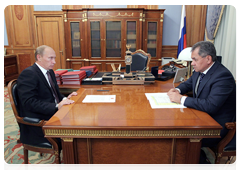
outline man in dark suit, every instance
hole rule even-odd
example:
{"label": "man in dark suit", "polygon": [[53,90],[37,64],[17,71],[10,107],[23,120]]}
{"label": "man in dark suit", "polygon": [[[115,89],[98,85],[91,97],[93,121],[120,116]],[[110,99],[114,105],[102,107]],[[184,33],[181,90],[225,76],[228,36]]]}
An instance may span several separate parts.
{"label": "man in dark suit", "polygon": [[[192,64],[194,71],[192,75],[186,82],[182,83],[175,89],[169,89],[168,95],[171,101],[174,102],[180,103],[187,107],[193,108],[207,113],[220,124],[223,128],[220,134],[222,138],[226,135],[227,131],[225,127],[225,123],[228,122],[236,121],[236,86],[234,78],[229,70],[217,61],[216,52],[214,45],[211,42],[203,41],[195,44],[192,48],[192,52],[191,56],[192,60]],[[214,147],[222,139],[218,138],[213,139],[202,139],[202,147]],[[181,95],[191,91],[193,92],[193,97],[188,97]]]}
{"label": "man in dark suit", "polygon": [[[22,71],[17,80],[17,89],[19,98],[20,106],[19,104],[20,112],[20,116],[25,117],[33,118],[37,118],[45,120],[49,120],[55,113],[59,109],[64,105],[71,104],[75,101],[70,100],[71,96],[78,94],[75,92],[71,93],[67,98],[62,95],[59,91],[54,72],[52,70],[56,62],[55,61],[56,55],[53,49],[48,46],[44,45],[36,48],[35,56],[36,62],[31,66]],[[41,127],[37,127],[20,124],[20,141],[25,144],[35,145],[39,143],[49,143],[47,139],[45,138]],[[49,73],[50,77],[47,77]]]}

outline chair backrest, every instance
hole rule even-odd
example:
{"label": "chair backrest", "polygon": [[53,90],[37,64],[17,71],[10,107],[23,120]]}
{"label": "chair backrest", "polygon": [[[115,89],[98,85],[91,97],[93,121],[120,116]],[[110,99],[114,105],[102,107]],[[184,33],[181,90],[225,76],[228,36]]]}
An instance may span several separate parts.
{"label": "chair backrest", "polygon": [[19,112],[19,104],[18,100],[17,85],[17,80],[15,79],[11,81],[8,84],[8,90],[11,106],[12,107],[16,120],[18,121],[20,119]]}
{"label": "chair backrest", "polygon": [[131,71],[145,70],[143,71],[149,70],[149,63],[151,59],[151,55],[150,54],[143,51],[144,50],[138,49],[140,50],[137,50],[131,54],[132,56],[132,58]]}

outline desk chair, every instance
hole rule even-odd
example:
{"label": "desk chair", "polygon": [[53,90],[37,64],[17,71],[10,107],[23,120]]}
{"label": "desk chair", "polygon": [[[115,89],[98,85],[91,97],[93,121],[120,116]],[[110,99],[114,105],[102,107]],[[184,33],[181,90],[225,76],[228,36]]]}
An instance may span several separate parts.
{"label": "desk chair", "polygon": [[227,134],[218,144],[216,148],[211,148],[211,149],[215,154],[216,157],[215,164],[219,164],[222,157],[224,156],[228,156],[228,159],[229,161],[231,156],[236,156],[236,122],[228,122],[226,123],[225,124],[226,128],[230,130],[228,132]]}
{"label": "desk chair", "polygon": [[[11,81],[10,81],[8,85],[8,91],[10,99],[11,106],[13,110],[14,114],[18,124],[23,124],[33,126],[37,126],[41,127],[48,121],[41,120],[37,118],[21,117],[19,115],[19,105],[17,89],[17,80],[15,79]],[[59,164],[60,162],[60,148],[59,148],[57,139],[46,138],[48,139],[48,141],[52,144],[46,143],[39,143],[39,144],[34,146],[32,145],[24,144],[23,142],[24,154],[24,163],[27,164],[28,164],[28,150],[36,152],[40,152],[42,156],[42,153],[47,153],[54,154],[55,156],[55,163]],[[18,143],[21,143],[20,139],[19,141],[18,139]]]}
{"label": "desk chair", "polygon": [[137,50],[131,54],[132,56],[131,72],[132,71],[140,71],[138,70],[144,71],[148,71],[149,69],[149,64],[151,59],[151,55],[150,54],[143,51],[144,50],[138,49],[140,50]]}

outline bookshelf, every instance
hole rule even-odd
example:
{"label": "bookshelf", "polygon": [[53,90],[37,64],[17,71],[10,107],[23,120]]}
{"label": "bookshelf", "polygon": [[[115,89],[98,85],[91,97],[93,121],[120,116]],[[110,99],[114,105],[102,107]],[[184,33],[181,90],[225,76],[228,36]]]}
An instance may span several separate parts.
{"label": "bookshelf", "polygon": [[130,8],[116,8],[102,9],[95,8],[85,8],[79,10],[73,9],[63,9],[64,15],[65,40],[66,48],[66,56],[67,67],[76,69],[85,66],[96,65],[99,71],[112,71],[111,64],[120,65],[125,66],[125,60],[126,44],[131,45],[130,51],[134,52],[139,49],[151,54],[152,58],[150,65],[160,65],[162,50],[162,35],[163,17],[164,9],[156,9]]}

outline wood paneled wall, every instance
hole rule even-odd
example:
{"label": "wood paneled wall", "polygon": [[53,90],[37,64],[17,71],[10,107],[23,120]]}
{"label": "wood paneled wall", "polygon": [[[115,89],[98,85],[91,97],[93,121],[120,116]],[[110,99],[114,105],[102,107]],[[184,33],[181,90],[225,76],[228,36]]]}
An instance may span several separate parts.
{"label": "wood paneled wall", "polygon": [[18,67],[19,65],[18,69],[19,73],[24,69],[29,66],[35,62],[35,58],[34,56],[36,40],[35,27],[33,16],[33,10],[34,10],[32,5],[11,5],[6,7],[4,12],[5,14],[5,19],[8,37],[8,41],[9,45],[4,47],[7,48],[7,54],[13,54],[17,55]]}

